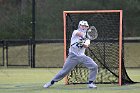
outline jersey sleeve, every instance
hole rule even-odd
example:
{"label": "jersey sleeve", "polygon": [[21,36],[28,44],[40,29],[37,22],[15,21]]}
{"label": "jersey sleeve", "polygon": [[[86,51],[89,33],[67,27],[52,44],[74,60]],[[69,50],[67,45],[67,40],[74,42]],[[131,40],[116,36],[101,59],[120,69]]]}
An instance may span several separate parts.
{"label": "jersey sleeve", "polygon": [[72,35],[75,36],[77,34],[78,30],[74,30]]}
{"label": "jersey sleeve", "polygon": [[[74,31],[72,35],[72,36],[76,36],[77,33],[80,32],[78,30],[74,30]],[[84,32],[82,37],[81,37],[77,36],[77,37],[79,37],[79,39],[83,39],[84,36],[85,38]]]}

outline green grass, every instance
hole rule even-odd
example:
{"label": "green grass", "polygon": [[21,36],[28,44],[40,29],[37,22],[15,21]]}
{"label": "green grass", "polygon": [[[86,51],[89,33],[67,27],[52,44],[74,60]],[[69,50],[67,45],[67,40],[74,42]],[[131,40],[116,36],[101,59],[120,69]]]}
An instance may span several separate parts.
{"label": "green grass", "polygon": [[124,55],[125,59],[124,57],[125,61],[125,66],[128,67],[139,67],[140,69],[140,64],[139,59],[140,61],[140,52],[139,51],[140,47],[140,43],[125,43],[124,46]]}
{"label": "green grass", "polygon": [[[43,83],[49,82],[60,69],[61,68],[51,68],[47,69],[43,68],[37,68],[33,69],[29,68],[10,68],[4,69],[6,68],[1,68],[0,71],[0,93],[92,93],[90,92],[99,93],[139,93],[140,89],[140,83],[134,84],[129,85],[119,86],[116,84],[97,84],[98,88],[96,89],[88,89],[86,86],[86,84],[74,85],[66,85],[64,84],[64,80],[62,80],[59,82],[58,82],[53,86],[48,89],[44,89],[42,86],[45,84]],[[140,73],[140,70],[128,69],[129,76],[131,76],[139,81],[140,81],[140,74],[136,74],[139,73]]]}
{"label": "green grass", "polygon": [[[62,67],[64,62],[63,51],[63,43],[46,43],[42,44],[37,44],[36,47],[36,67]],[[24,46],[9,46],[8,51],[8,64],[11,65],[28,65],[29,57],[29,53],[28,46],[26,45],[22,45]],[[2,49],[0,46],[0,64],[2,64]],[[5,57],[5,62],[6,60],[6,56]],[[5,53],[6,54],[6,50]]]}
{"label": "green grass", "polygon": [[132,68],[127,68],[126,70],[128,75],[132,80],[136,82],[140,82],[140,68],[130,69]]}
{"label": "green grass", "polygon": [[[93,92],[98,93],[123,93],[139,93],[140,89],[140,83],[130,85],[120,86],[116,85],[118,84],[97,84],[98,88],[95,90],[86,88],[86,85],[64,85],[64,80],[62,80],[50,88],[48,89],[44,89],[42,86],[45,84],[43,83],[49,82],[60,69],[52,68],[54,69],[43,68],[39,68],[31,69],[30,67],[24,68],[4,68],[0,67],[0,93],[78,93],[76,92],[83,93],[89,93]],[[63,65],[63,44],[54,44],[56,45],[48,44],[40,44],[36,46],[37,48],[36,53],[37,61],[36,59],[37,63],[38,66],[42,65],[46,66],[51,66],[55,64],[55,65],[59,66]],[[140,65],[138,60],[139,58],[140,52],[138,52],[140,44],[126,44],[125,47],[125,53],[126,57],[125,62],[126,66],[139,66]],[[11,47],[9,48],[10,54],[9,52],[10,59],[8,60],[12,63],[15,62],[19,64],[22,64],[28,60],[27,51],[27,46],[20,46],[16,47]],[[140,69],[127,69],[127,72],[129,76],[133,81],[140,82]],[[0,47],[0,51],[2,52],[2,50]],[[24,53],[22,52],[20,51],[24,51]],[[132,63],[133,61],[133,65]]]}
{"label": "green grass", "polygon": [[63,43],[48,43],[50,44],[47,43],[45,44],[37,44],[36,47],[36,66],[39,67],[45,67],[43,66],[50,67],[62,67],[64,62],[64,60],[63,53],[64,55],[63,50]]}

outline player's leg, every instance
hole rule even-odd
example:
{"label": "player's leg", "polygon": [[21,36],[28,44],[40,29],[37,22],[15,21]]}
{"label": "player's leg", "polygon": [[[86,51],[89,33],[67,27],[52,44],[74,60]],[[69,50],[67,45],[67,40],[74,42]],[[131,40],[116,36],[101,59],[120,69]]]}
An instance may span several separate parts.
{"label": "player's leg", "polygon": [[88,80],[89,78],[89,82],[88,87],[91,88],[95,88],[96,86],[92,83],[95,81],[98,70],[98,66],[90,57],[86,56],[82,56],[81,60],[82,58],[82,62],[90,71],[89,76]]}
{"label": "player's leg", "polygon": [[66,61],[62,69],[53,79],[53,80],[57,82],[58,81],[64,78],[78,63],[78,60],[74,54],[70,54],[66,60]]}
{"label": "player's leg", "polygon": [[54,83],[59,81],[65,77],[78,63],[78,61],[77,57],[73,54],[71,54],[73,53],[69,54],[68,58],[67,58],[65,63],[62,69],[62,70],[59,71],[57,75],[56,73],[56,76],[51,80],[52,81],[44,85],[45,88],[47,88],[54,84]]}

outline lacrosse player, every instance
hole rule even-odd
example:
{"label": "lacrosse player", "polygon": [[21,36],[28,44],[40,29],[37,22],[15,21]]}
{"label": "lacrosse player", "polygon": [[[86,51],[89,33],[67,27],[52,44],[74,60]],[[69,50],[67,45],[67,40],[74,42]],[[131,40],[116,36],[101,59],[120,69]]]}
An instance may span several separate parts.
{"label": "lacrosse player", "polygon": [[63,79],[77,64],[81,63],[85,65],[90,71],[88,79],[88,83],[87,87],[90,88],[97,88],[97,87],[94,83],[94,82],[96,78],[98,67],[98,65],[89,57],[85,55],[85,49],[89,47],[90,43],[90,40],[89,39],[85,39],[86,35],[86,32],[89,27],[88,22],[83,20],[79,22],[78,29],[73,31],[71,39],[71,44],[69,49],[69,53],[65,63],[63,67],[59,72],[51,81],[47,83],[42,87],[47,88],[48,88],[54,84],[54,83],[59,81]]}

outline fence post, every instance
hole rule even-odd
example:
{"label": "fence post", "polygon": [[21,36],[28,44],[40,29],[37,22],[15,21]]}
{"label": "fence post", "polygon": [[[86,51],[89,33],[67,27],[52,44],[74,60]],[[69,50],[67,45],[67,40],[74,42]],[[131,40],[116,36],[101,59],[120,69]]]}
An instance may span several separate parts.
{"label": "fence post", "polygon": [[4,66],[5,60],[5,50],[4,52],[5,49],[4,40],[0,41],[2,42],[2,66]]}
{"label": "fence post", "polygon": [[8,67],[8,42],[6,40],[4,41],[5,49],[7,50],[3,51],[7,53],[4,53],[5,58],[4,62],[4,66],[7,67]]}
{"label": "fence post", "polygon": [[35,39],[35,0],[32,0],[32,57],[31,55],[32,59],[31,66],[33,68],[35,68],[35,46],[36,48]]}

